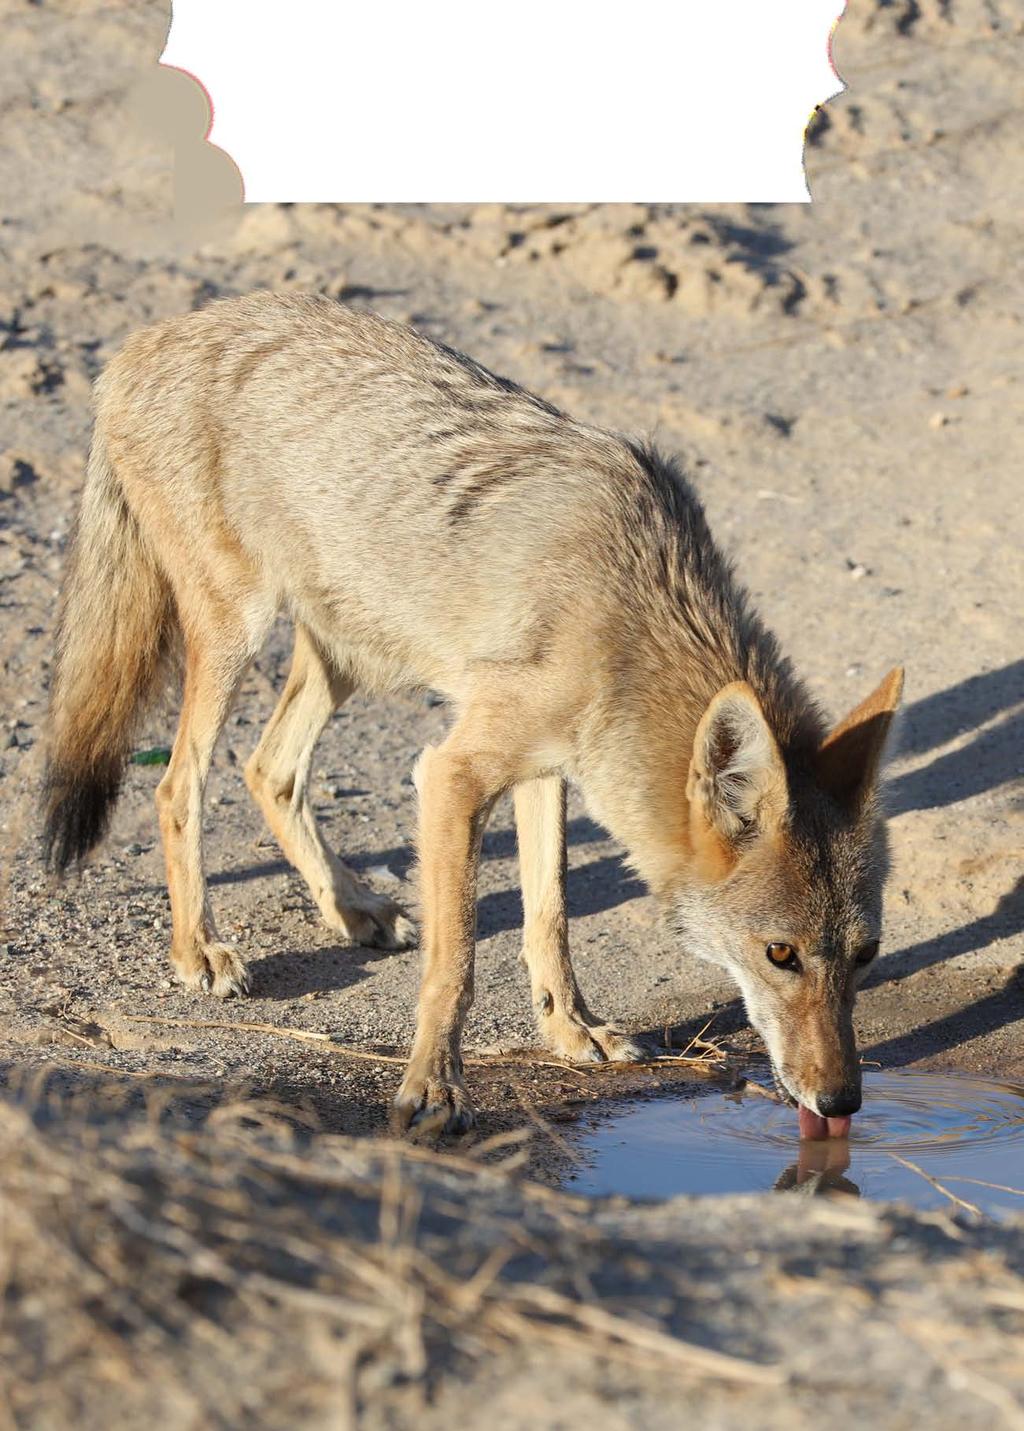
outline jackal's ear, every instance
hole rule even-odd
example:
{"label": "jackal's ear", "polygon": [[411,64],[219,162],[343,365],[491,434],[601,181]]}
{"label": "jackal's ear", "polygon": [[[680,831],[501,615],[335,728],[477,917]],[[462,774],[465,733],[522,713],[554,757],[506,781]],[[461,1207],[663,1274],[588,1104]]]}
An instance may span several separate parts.
{"label": "jackal's ear", "polygon": [[855,806],[874,788],[885,747],[902,694],[904,677],[903,667],[891,670],[877,688],[845,717],[826,738],[818,752],[816,766],[818,779],[823,788],[845,805]]}
{"label": "jackal's ear", "polygon": [[745,682],[737,682],[724,687],[711,701],[696,730],[687,788],[692,820],[711,829],[731,845],[776,826],[784,819],[788,802],[787,780],[780,750],[753,689]]}

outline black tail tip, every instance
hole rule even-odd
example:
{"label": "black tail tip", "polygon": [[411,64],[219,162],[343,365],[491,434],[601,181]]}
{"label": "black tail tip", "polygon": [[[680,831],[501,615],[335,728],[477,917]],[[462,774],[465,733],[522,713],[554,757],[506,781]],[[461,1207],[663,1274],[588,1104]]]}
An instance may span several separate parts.
{"label": "black tail tip", "polygon": [[50,765],[44,781],[43,851],[47,867],[60,875],[72,865],[80,863],[105,834],[120,790],[122,775],[120,765],[85,771],[70,771],[58,765]]}

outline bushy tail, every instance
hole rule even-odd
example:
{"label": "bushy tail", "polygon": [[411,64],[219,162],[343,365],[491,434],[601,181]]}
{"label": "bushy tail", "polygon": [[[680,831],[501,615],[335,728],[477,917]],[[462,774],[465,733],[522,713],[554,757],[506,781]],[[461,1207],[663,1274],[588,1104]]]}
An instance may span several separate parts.
{"label": "bushy tail", "polygon": [[100,425],[96,426],[86,480],[59,606],[50,702],[50,739],[44,790],[44,845],[48,863],[61,872],[88,852],[105,834],[119,791],[137,724],[159,687],[175,629],[173,602],[168,585],[149,549],[108,458]]}

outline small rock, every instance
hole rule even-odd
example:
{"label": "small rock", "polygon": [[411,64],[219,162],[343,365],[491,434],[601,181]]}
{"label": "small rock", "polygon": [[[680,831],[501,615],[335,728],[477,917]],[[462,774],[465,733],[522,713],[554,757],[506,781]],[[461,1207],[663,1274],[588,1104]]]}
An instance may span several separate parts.
{"label": "small rock", "polygon": [[969,389],[966,384],[961,383],[950,386],[946,392],[947,398],[955,400],[962,398],[969,394]]}
{"label": "small rock", "polygon": [[929,427],[936,430],[948,425],[950,420],[948,415],[942,412],[937,411],[930,416],[929,421]]}
{"label": "small rock", "polygon": [[383,882],[397,883],[401,882],[400,876],[393,871],[385,864],[368,867],[366,871],[367,875]]}
{"label": "small rock", "polygon": [[8,452],[0,462],[0,492],[9,493],[16,489],[34,484],[39,478],[39,474],[34,463],[21,453]]}
{"label": "small rock", "polygon": [[869,574],[869,569],[862,564],[853,562],[848,559],[847,564],[850,577],[854,580],[861,580]]}

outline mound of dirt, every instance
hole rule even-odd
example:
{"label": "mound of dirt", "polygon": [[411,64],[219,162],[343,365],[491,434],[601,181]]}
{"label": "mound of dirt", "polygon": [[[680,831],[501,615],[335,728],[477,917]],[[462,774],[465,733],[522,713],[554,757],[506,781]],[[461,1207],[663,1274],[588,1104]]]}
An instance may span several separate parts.
{"label": "mound of dirt", "polygon": [[500,265],[546,265],[564,281],[586,292],[608,294],[620,301],[671,302],[696,315],[725,311],[748,315],[763,310],[790,312],[799,302],[804,292],[800,278],[775,260],[773,228],[769,222],[745,228],[714,212],[672,210],[669,206],[622,204],[573,207],[481,205],[454,232],[472,252]]}
{"label": "mound of dirt", "polygon": [[840,23],[841,28],[867,34],[892,34],[903,37],[956,33],[961,36],[985,36],[993,33],[1012,32],[1019,20],[1006,0],[850,0]]}

